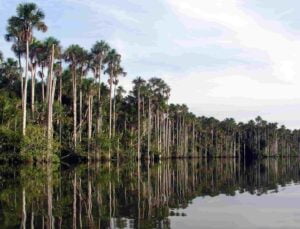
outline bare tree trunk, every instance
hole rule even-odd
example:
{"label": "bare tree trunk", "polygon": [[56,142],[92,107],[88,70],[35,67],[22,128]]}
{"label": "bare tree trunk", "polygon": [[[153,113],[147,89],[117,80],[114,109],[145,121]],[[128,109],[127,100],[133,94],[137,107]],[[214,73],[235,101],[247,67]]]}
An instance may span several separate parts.
{"label": "bare tree trunk", "polygon": [[44,104],[45,99],[45,95],[44,82],[44,66],[42,66],[42,71],[41,78],[42,82],[41,80],[42,92],[42,101]]}
{"label": "bare tree trunk", "polygon": [[34,213],[33,206],[30,208],[32,208],[31,217],[31,224],[30,228],[33,229],[34,229]]}
{"label": "bare tree trunk", "polygon": [[77,217],[76,219],[77,213],[77,180],[76,171],[74,174],[73,189],[73,229],[76,229],[77,223]]}
{"label": "bare tree trunk", "polygon": [[97,133],[100,134],[101,132],[101,71],[102,61],[101,59],[99,63],[100,65],[98,75],[98,85],[99,83],[98,88],[98,109],[97,126]]}
{"label": "bare tree trunk", "polygon": [[116,85],[114,85],[114,94],[113,109],[113,136],[115,136],[116,126]]}
{"label": "bare tree trunk", "polygon": [[48,73],[47,88],[47,104],[48,108],[47,121],[47,131],[48,143],[47,158],[47,162],[49,162],[50,156],[51,155],[49,155],[52,149],[53,131],[53,101],[54,97],[56,80],[54,78],[53,74],[54,54],[54,45],[52,45],[51,59],[49,68],[50,70],[49,75]]}
{"label": "bare tree trunk", "polygon": [[[62,107],[62,75],[60,75],[59,82],[59,96],[58,101],[59,99],[59,103]],[[59,136],[60,142],[61,144],[62,136],[62,123],[60,119],[59,122]]]}
{"label": "bare tree trunk", "polygon": [[48,228],[50,229],[54,229],[54,223],[52,211],[53,211],[52,195],[53,190],[52,185],[52,170],[51,165],[47,165],[47,192],[48,210]]}
{"label": "bare tree trunk", "polygon": [[140,160],[138,160],[138,166],[137,164],[138,168],[138,227],[136,228],[140,228],[140,216],[141,218],[140,213],[141,206],[140,208],[141,197],[140,194],[141,196],[140,191],[141,193],[140,188],[141,177],[140,170]]}
{"label": "bare tree trunk", "polygon": [[29,42],[27,39],[26,44],[26,61],[25,74],[25,78],[24,87],[22,93],[22,133],[24,137],[26,134],[26,125],[27,109],[27,94],[28,76],[28,72],[29,62],[28,64],[29,56]]}
{"label": "bare tree trunk", "polygon": [[36,66],[35,68],[34,64],[32,64],[31,71],[31,110],[33,118],[34,118],[35,106],[35,82],[36,70]]}
{"label": "bare tree trunk", "polygon": [[[92,134],[92,123],[93,107],[93,97],[94,96],[90,95],[88,101],[88,139],[89,149],[90,147],[91,140]],[[89,157],[88,159],[90,159]]]}
{"label": "bare tree trunk", "polygon": [[19,71],[20,75],[21,89],[21,99],[23,95],[23,89],[24,87],[23,82],[24,84],[23,79],[22,67],[21,60],[21,55],[19,51],[18,55],[19,69],[20,73]]}
{"label": "bare tree trunk", "polygon": [[150,156],[151,144],[151,99],[149,95],[148,102],[148,147],[147,154],[148,160],[150,160]]}
{"label": "bare tree trunk", "polygon": [[82,103],[83,96],[82,89],[82,74],[81,72],[80,79],[80,85],[79,100],[79,142],[81,142],[82,136],[82,107],[83,103],[82,105],[83,101]]}
{"label": "bare tree trunk", "polygon": [[76,68],[77,67],[73,66],[73,72],[72,76],[73,80],[72,84],[73,92],[73,135],[74,147],[76,151],[77,141],[77,91],[76,74]]}
{"label": "bare tree trunk", "polygon": [[140,160],[141,155],[140,154],[141,143],[140,136],[140,84],[138,87],[138,150],[137,148],[138,153],[137,151],[138,160]]}
{"label": "bare tree trunk", "polygon": [[25,188],[23,188],[22,191],[22,227],[20,228],[25,229],[26,229],[26,220],[27,216],[26,209],[26,195]]}
{"label": "bare tree trunk", "polygon": [[88,179],[88,201],[87,199],[88,204],[88,208],[87,213],[88,217],[89,227],[91,227],[92,229],[93,224],[93,220],[92,209],[93,205],[92,207],[92,189],[90,177]]}
{"label": "bare tree trunk", "polygon": [[[109,94],[109,99],[110,103],[109,110],[109,138],[111,141],[112,133],[112,90],[113,76],[114,75],[110,74],[110,78],[109,83],[110,87]],[[111,157],[111,143],[110,141],[109,154],[108,156],[110,161]]]}

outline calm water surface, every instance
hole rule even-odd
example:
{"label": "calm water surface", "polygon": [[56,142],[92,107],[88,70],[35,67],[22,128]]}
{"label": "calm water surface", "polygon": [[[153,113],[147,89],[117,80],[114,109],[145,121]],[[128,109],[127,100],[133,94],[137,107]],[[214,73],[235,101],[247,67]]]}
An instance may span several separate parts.
{"label": "calm water surface", "polygon": [[185,160],[169,161],[153,164],[120,163],[80,165],[75,167],[66,166],[58,167],[54,166],[50,167],[26,166],[15,168],[11,166],[0,166],[0,228],[300,228],[300,220],[300,163],[298,159],[293,158],[282,160],[271,159],[252,162],[247,164],[233,160]]}

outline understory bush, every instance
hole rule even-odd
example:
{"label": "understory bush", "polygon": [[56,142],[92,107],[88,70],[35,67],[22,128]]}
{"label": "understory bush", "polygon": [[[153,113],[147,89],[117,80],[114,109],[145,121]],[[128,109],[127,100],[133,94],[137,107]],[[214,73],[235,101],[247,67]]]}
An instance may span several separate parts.
{"label": "understory bush", "polygon": [[[23,137],[21,145],[21,157],[23,160],[34,161],[41,161],[46,160],[46,158],[48,150],[48,141],[46,133],[46,129],[42,127],[31,125],[29,125],[26,130],[27,134]],[[59,160],[57,154],[57,153],[59,149],[59,143],[54,139],[51,144],[51,149],[49,153],[52,158],[52,161],[57,161]]]}

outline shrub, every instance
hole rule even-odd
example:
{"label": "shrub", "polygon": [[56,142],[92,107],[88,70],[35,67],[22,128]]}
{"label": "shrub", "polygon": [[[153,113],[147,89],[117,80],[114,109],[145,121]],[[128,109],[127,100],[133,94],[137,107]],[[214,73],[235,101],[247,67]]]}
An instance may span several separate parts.
{"label": "shrub", "polygon": [[[42,161],[46,159],[46,157],[48,149],[48,141],[45,128],[37,126],[31,125],[30,124],[27,128],[26,133],[27,133],[25,137],[24,136],[22,141],[21,148],[21,153],[22,159],[32,161]],[[52,160],[54,161],[58,161],[58,158],[56,154],[58,152],[59,148],[59,142],[58,144],[55,140],[51,143],[52,149],[50,155],[52,156]]]}
{"label": "shrub", "polygon": [[[3,126],[0,126],[0,150],[2,154],[5,152],[12,154],[10,153],[14,152],[18,152],[20,151],[21,143],[20,145],[22,137],[20,133],[12,130]],[[16,156],[16,155],[17,154],[13,155]]]}

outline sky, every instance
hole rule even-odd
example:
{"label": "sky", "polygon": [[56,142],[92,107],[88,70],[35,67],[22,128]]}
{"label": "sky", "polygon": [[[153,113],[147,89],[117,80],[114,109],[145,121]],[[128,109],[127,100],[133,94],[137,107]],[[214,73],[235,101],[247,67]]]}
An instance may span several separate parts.
{"label": "sky", "polygon": [[[46,34],[36,33],[37,38],[43,39],[48,36],[53,36],[59,39],[64,47],[73,44],[78,44],[88,49],[98,40],[105,40],[122,54],[123,66],[128,74],[126,78],[121,78],[120,84],[129,90],[133,79],[139,75],[145,78],[158,77],[164,79],[171,88],[171,95],[170,102],[187,104],[191,111],[197,115],[212,116],[221,120],[228,117],[232,117],[239,121],[247,121],[260,115],[263,119],[281,124],[293,129],[300,128],[300,13],[300,1],[296,0],[179,0],[33,0],[45,13],[46,17],[45,21],[49,28]],[[9,17],[15,14],[16,5],[27,1],[13,0],[0,0],[0,48],[6,56],[12,55],[10,48],[11,44],[4,41],[5,28]]]}

